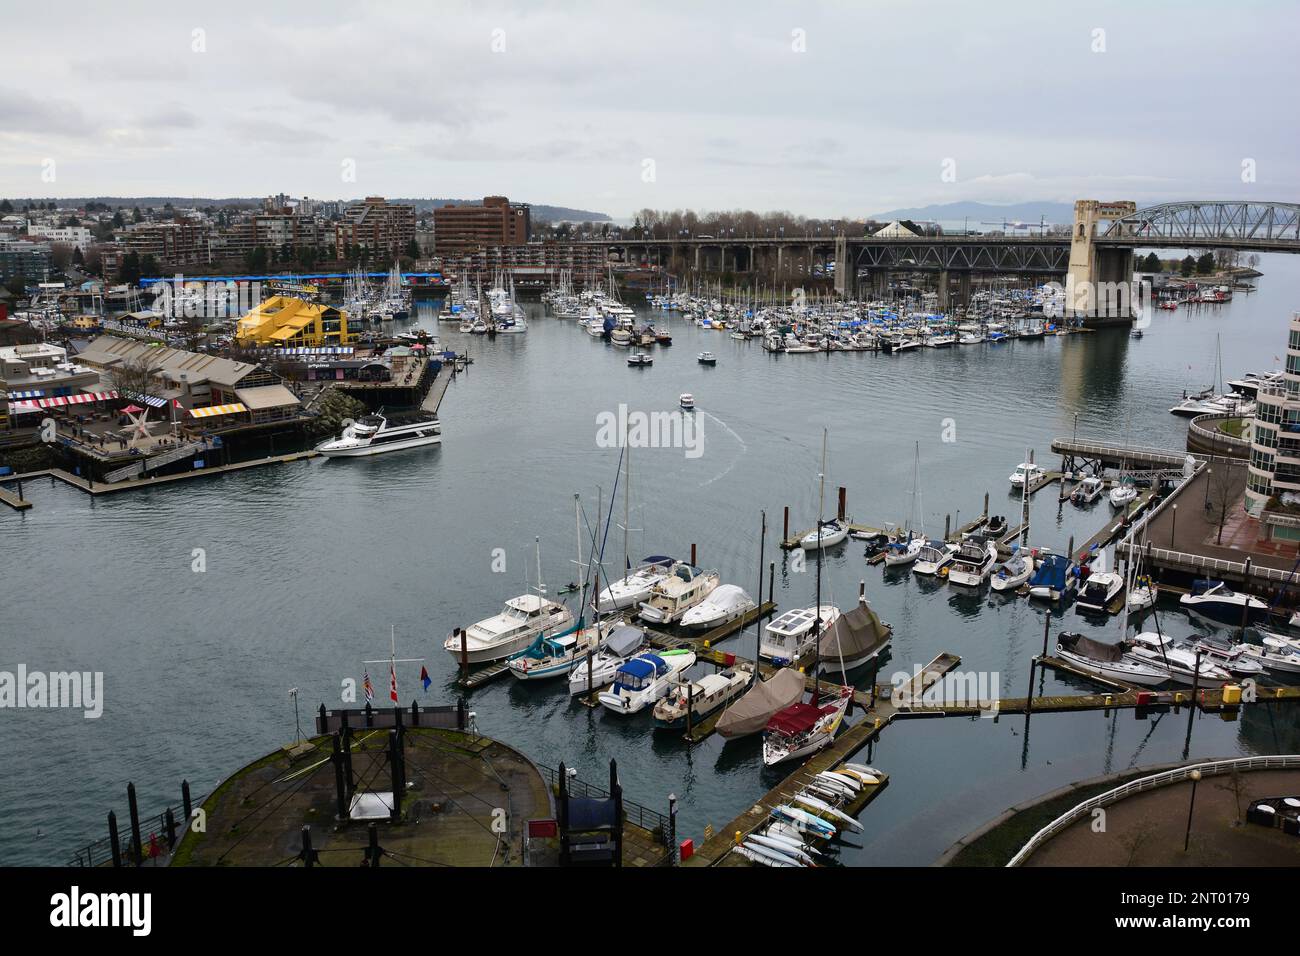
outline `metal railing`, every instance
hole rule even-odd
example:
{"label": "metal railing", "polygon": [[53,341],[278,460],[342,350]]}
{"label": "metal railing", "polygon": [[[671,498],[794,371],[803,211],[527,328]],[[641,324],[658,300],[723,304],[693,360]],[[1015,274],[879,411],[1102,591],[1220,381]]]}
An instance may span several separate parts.
{"label": "metal railing", "polygon": [[1239,770],[1284,769],[1300,767],[1300,755],[1280,755],[1231,759],[1184,766],[1134,780],[1082,802],[1041,829],[1007,862],[1006,867],[1016,867],[1022,864],[1033,852],[1058,833],[1072,825],[1094,809],[1114,803],[1131,795],[1189,779],[1193,770],[1199,771],[1202,777],[1219,775]]}
{"label": "metal railing", "polygon": [[[189,824],[180,807],[170,807],[157,813],[140,817],[141,847],[142,858],[148,859],[150,837],[155,836],[164,853],[170,852],[167,843],[167,814],[169,809],[173,814],[178,845]],[[67,865],[77,867],[94,867],[112,863],[112,839],[110,835],[88,843],[77,851]],[[130,824],[128,820],[118,822],[121,857],[124,865],[133,865],[133,841]],[[201,807],[207,798],[203,796],[193,801],[193,807]]]}
{"label": "metal railing", "polygon": [[[669,833],[669,821],[666,815],[630,800],[625,795],[622,800],[625,818],[645,830],[661,833],[666,840]],[[582,780],[575,776],[569,776],[566,784],[570,795],[590,799],[609,799],[611,795],[608,790]],[[536,764],[551,787],[558,789],[560,776],[558,771],[540,764]]]}
{"label": "metal railing", "polygon": [[1252,445],[1249,438],[1231,435],[1216,428],[1205,427],[1207,422],[1218,421],[1239,420],[1244,416],[1225,413],[1213,413],[1194,417],[1189,424],[1189,431],[1215,446],[1221,444],[1228,448],[1235,448],[1248,451]]}
{"label": "metal railing", "polygon": [[[1153,546],[1149,550],[1150,556],[1168,562],[1181,564],[1191,569],[1199,569],[1221,573],[1238,574],[1244,577],[1252,577],[1267,581],[1287,581],[1291,576],[1293,571],[1257,565],[1252,562],[1237,562],[1167,549],[1157,548]],[[1118,545],[1117,551],[1127,556],[1148,554],[1147,548],[1132,543],[1127,538]]]}
{"label": "metal railing", "polygon": [[1055,438],[1051,444],[1053,451],[1059,453],[1064,452],[1101,458],[1124,459],[1143,459],[1163,465],[1174,467],[1182,466],[1188,455],[1165,448],[1151,446],[1127,445],[1082,441],[1075,439]]}

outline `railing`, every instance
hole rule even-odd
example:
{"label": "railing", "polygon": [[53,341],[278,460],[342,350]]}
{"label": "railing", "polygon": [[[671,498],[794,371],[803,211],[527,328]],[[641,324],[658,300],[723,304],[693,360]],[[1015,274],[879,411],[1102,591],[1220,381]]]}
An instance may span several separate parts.
{"label": "railing", "polygon": [[1059,450],[1077,454],[1118,459],[1143,459],[1173,466],[1181,465],[1185,461],[1186,455],[1169,449],[1150,446],[1124,445],[1083,441],[1073,439],[1057,438],[1052,441],[1053,451]]}
{"label": "railing", "polygon": [[1284,582],[1291,578],[1292,571],[1257,565],[1250,562],[1236,562],[1178,551],[1152,547],[1148,548],[1132,545],[1127,538],[1117,546],[1120,552],[1130,557],[1134,552],[1140,556],[1150,553],[1152,557],[1168,562],[1181,564],[1190,568],[1211,571],[1221,574],[1237,574],[1243,577],[1252,577],[1267,581],[1275,581]]}
{"label": "railing", "polygon": [[[180,809],[169,807],[161,812],[140,818],[141,854],[147,859],[150,835],[155,835],[163,852],[168,852],[167,839],[167,811],[172,810],[178,844],[189,823]],[[76,852],[67,866],[93,867],[112,863],[112,836],[105,836],[86,845]],[[124,865],[133,865],[133,839],[128,818],[124,830],[119,820],[120,851]],[[192,802],[195,807],[201,806],[207,798],[203,797]]]}
{"label": "railing", "polygon": [[1244,416],[1225,413],[1214,413],[1194,417],[1189,424],[1189,431],[1213,445],[1221,444],[1226,447],[1249,451],[1251,444],[1249,438],[1231,435],[1216,428],[1206,427],[1205,423],[1217,421],[1239,420]]}
{"label": "railing", "polygon": [[[668,816],[625,798],[622,800],[625,818],[646,830],[660,833],[663,839],[667,839],[669,832]],[[581,780],[575,776],[568,776],[566,784],[569,795],[591,799],[609,799],[611,795],[608,790]],[[543,765],[536,764],[551,787],[558,789],[560,776],[558,771]]]}
{"label": "railing", "polygon": [[1082,802],[1038,831],[1005,866],[1012,867],[1020,866],[1033,852],[1058,833],[1067,828],[1094,809],[1114,803],[1131,795],[1189,779],[1192,771],[1199,771],[1202,777],[1220,775],[1238,770],[1283,769],[1300,767],[1300,754],[1239,758],[1185,766],[1138,779]]}

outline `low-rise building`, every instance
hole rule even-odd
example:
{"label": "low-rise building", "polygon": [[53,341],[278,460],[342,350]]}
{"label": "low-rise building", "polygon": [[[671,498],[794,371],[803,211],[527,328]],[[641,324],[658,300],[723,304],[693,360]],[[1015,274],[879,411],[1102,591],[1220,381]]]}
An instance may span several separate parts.
{"label": "low-rise building", "polygon": [[319,347],[348,345],[352,340],[345,312],[335,307],[290,296],[274,296],[267,299],[238,321],[235,339],[244,347]]}
{"label": "low-rise building", "polygon": [[20,279],[30,284],[42,281],[47,277],[52,268],[50,247],[47,243],[22,240],[0,240],[0,284],[15,279]]}
{"label": "low-rise building", "polygon": [[0,347],[0,386],[6,391],[9,401],[38,399],[75,394],[94,387],[100,382],[99,372],[83,363],[68,361],[66,349],[50,343],[34,343]]}

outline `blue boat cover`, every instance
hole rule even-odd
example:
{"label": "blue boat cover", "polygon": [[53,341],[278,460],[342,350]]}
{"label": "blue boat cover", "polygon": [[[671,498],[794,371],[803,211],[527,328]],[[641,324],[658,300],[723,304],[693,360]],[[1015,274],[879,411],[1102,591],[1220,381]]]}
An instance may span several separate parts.
{"label": "blue boat cover", "polygon": [[1034,574],[1029,583],[1030,587],[1044,586],[1059,589],[1063,589],[1065,585],[1067,568],[1069,563],[1067,558],[1062,555],[1048,555]]}
{"label": "blue boat cover", "polygon": [[655,655],[647,654],[636,658],[626,663],[619,668],[620,672],[636,678],[643,679],[657,673],[662,674],[667,670],[667,666],[661,658]]}

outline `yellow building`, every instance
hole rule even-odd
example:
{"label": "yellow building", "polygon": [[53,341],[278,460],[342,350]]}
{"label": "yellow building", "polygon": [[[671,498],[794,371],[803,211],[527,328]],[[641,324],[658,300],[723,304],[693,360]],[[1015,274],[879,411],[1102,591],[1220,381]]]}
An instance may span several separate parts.
{"label": "yellow building", "polygon": [[235,337],[242,347],[317,347],[347,345],[353,341],[348,331],[346,313],[336,308],[288,296],[274,296],[267,299],[239,320]]}

